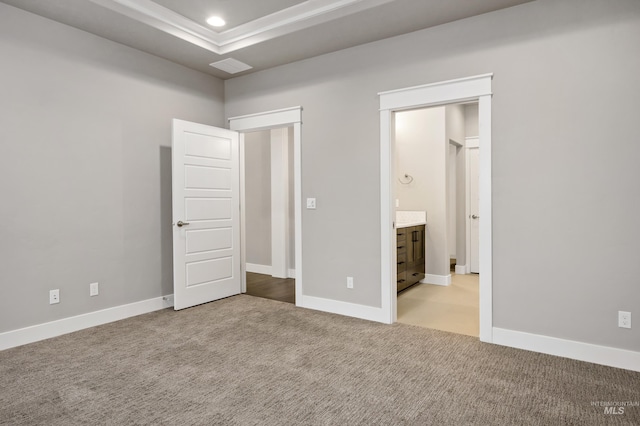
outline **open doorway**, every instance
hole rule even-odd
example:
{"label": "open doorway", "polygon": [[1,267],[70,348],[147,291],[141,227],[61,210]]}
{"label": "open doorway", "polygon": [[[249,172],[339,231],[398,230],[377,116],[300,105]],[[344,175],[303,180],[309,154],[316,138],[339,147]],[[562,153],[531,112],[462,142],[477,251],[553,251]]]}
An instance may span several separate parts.
{"label": "open doorway", "polygon": [[[469,241],[478,244],[478,237],[469,239],[470,224],[467,212],[477,213],[478,200],[477,183],[477,156],[478,124],[478,102],[473,101],[394,112],[395,138],[394,162],[396,171],[395,191],[398,283],[397,316],[398,322],[478,337],[479,333],[479,278],[477,274],[469,274],[469,251],[477,256],[478,247],[470,250]],[[424,274],[411,274],[409,282],[402,273],[406,264],[416,268],[415,262],[423,262]],[[412,235],[422,238],[409,244],[404,236],[407,230],[425,229]],[[475,141],[475,157],[469,154],[468,141]],[[470,181],[476,183],[476,192],[468,190]],[[423,253],[422,258],[416,259],[415,253]],[[471,192],[476,196],[475,200],[470,199]],[[414,256],[405,254],[412,251]]]}
{"label": "open doorway", "polygon": [[243,155],[244,162],[245,228],[245,252],[246,294],[291,303],[295,303],[295,255],[294,168],[293,154],[294,146],[293,126],[245,133]]}
{"label": "open doorway", "polygon": [[[289,253],[293,253],[291,268],[283,262],[277,265],[272,262],[272,267],[280,268],[286,270],[285,276],[291,274],[295,276],[294,285],[295,305],[302,306],[303,287],[302,278],[302,224],[301,215],[302,209],[301,186],[302,179],[301,154],[302,137],[301,133],[302,107],[299,106],[277,110],[257,113],[229,118],[229,129],[239,132],[240,169],[240,220],[242,225],[241,242],[241,258],[240,262],[242,285],[241,293],[247,293],[247,250],[246,201],[247,197],[245,185],[246,169],[245,158],[246,138],[248,134],[254,132],[269,131],[269,143],[274,137],[278,137],[282,140],[287,139],[287,144],[281,143],[281,147],[287,146],[289,159],[283,160],[284,153],[274,156],[280,159],[286,166],[278,166],[271,169],[290,173],[289,162],[293,161],[293,171],[286,180],[289,182],[289,191],[280,191],[281,201],[289,203],[288,208],[281,208],[281,212],[289,212],[288,223],[282,220],[278,221],[281,231],[277,231],[274,235],[283,235],[288,229],[294,229],[289,235],[293,242],[286,249]],[[289,238],[282,238],[278,241],[289,242]],[[278,259],[288,260],[289,256],[282,256]],[[293,191],[293,203],[289,194]]]}
{"label": "open doorway", "polygon": [[472,101],[478,101],[478,132],[480,144],[479,155],[479,215],[483,218],[479,228],[479,265],[482,273],[479,279],[479,339],[484,342],[493,342],[492,279],[493,275],[492,254],[492,203],[491,180],[491,134],[492,84],[493,74],[484,74],[475,76],[398,89],[379,93],[380,101],[380,143],[381,173],[380,189],[381,261],[381,305],[378,316],[380,322],[391,323],[397,322],[397,255],[395,198],[395,182],[397,178],[394,161],[395,139],[395,112]]}

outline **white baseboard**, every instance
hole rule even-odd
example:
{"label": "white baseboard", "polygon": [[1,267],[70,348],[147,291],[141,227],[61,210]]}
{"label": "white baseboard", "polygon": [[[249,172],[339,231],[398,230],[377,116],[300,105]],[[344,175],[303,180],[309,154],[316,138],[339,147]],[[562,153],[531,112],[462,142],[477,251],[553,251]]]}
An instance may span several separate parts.
{"label": "white baseboard", "polygon": [[305,308],[327,312],[378,322],[386,323],[382,308],[368,306],[310,296],[301,295],[300,299],[300,303],[298,303],[298,298],[296,298],[297,306]]}
{"label": "white baseboard", "polygon": [[458,275],[463,275],[467,273],[467,270],[466,265],[457,265],[456,263],[455,268],[455,274]]}
{"label": "white baseboard", "polygon": [[435,284],[433,285],[447,286],[451,284],[451,275],[442,275],[426,274],[424,279],[420,281],[422,282],[420,283]]}
{"label": "white baseboard", "polygon": [[11,331],[0,333],[0,350],[6,349],[46,339],[100,325],[151,312],[159,310],[173,306],[173,295],[163,296],[129,304],[118,306],[97,311],[40,324]]}
{"label": "white baseboard", "polygon": [[272,266],[268,265],[263,265],[250,263],[246,263],[245,268],[246,272],[256,273],[261,274],[268,275],[272,275]]}
{"label": "white baseboard", "polygon": [[[246,263],[245,268],[246,272],[256,273],[261,274],[268,275],[272,276],[272,266],[268,265],[263,265],[250,263]],[[295,278],[295,269],[288,269],[288,274],[287,278]]]}
{"label": "white baseboard", "polygon": [[492,343],[542,353],[624,369],[640,372],[640,352],[562,339],[541,335],[498,328],[493,327]]}

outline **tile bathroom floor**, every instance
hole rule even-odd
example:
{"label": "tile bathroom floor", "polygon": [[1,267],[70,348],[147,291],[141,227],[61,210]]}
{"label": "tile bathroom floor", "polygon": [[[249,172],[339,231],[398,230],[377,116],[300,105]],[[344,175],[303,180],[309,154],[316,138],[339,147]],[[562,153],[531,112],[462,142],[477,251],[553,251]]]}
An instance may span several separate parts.
{"label": "tile bathroom floor", "polygon": [[452,283],[448,286],[441,286],[429,284],[417,284],[399,294],[397,301],[398,322],[413,325],[477,337],[479,336],[479,274],[457,275],[452,273]]}

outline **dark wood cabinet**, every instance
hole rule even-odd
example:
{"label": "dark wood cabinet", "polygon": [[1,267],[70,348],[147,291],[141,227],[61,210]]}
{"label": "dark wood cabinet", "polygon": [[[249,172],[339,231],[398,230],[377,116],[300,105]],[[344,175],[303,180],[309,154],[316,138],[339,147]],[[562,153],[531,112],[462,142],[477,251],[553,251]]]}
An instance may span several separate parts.
{"label": "dark wood cabinet", "polygon": [[406,227],[397,229],[397,291],[399,292],[421,281],[425,276],[425,225],[417,225],[419,226]]}

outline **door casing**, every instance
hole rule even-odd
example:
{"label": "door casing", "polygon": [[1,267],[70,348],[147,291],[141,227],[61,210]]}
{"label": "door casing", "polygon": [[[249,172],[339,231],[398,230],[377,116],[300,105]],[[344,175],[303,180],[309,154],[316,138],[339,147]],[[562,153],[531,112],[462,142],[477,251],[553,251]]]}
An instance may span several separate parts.
{"label": "door casing", "polygon": [[478,137],[468,137],[466,140],[466,171],[465,171],[467,180],[465,197],[466,201],[466,209],[465,213],[466,223],[466,269],[466,273],[479,273],[479,265],[477,270],[472,271],[472,252],[477,249],[472,246],[472,220],[471,215],[476,214],[478,211],[472,211],[471,206],[472,193],[471,188],[472,182],[470,153],[474,150],[478,150],[479,148]]}
{"label": "door casing", "polygon": [[302,106],[288,108],[228,118],[230,130],[239,131],[240,161],[240,198],[241,212],[240,216],[241,244],[241,261],[242,293],[246,292],[246,236],[245,187],[245,166],[244,157],[245,141],[244,134],[257,131],[277,129],[285,127],[293,127],[294,132],[294,148],[293,152],[294,166],[295,241],[295,302],[298,307],[302,305],[303,286],[302,277],[302,225],[301,142]]}
{"label": "door casing", "polygon": [[491,120],[492,74],[485,74],[476,76],[378,93],[380,100],[380,138],[381,244],[381,322],[394,323],[397,319],[395,216],[395,178],[394,155],[395,149],[393,113],[397,111],[471,101],[479,101],[479,138],[481,147],[479,153],[479,171],[480,215],[483,219],[480,224],[480,268],[483,272],[480,276],[480,341],[492,342],[492,231],[491,166]]}

